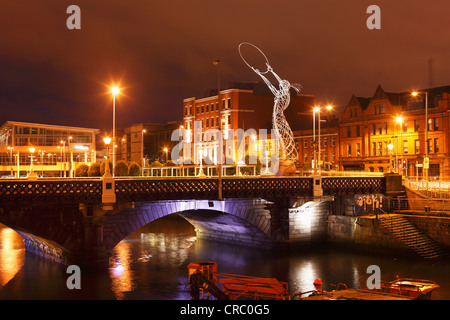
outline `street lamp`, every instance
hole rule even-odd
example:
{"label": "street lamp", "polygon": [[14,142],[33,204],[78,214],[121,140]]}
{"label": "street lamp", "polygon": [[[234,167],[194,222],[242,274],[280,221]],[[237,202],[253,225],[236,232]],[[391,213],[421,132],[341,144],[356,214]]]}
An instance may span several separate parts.
{"label": "street lamp", "polygon": [[390,158],[390,162],[389,169],[391,173],[393,172],[392,159],[392,154],[393,144],[390,142],[387,146],[389,150]]}
{"label": "street lamp", "polygon": [[[116,96],[119,92],[119,88],[115,87],[113,87],[112,86],[111,91],[113,95],[113,139],[112,137],[113,146],[115,145],[115,98]],[[114,178],[115,172],[115,150],[113,147],[113,158],[112,171],[112,175]]]}
{"label": "street lamp", "polygon": [[168,162],[168,148],[166,147],[163,149],[165,153],[166,163]]}
{"label": "street lamp", "polygon": [[218,200],[222,200],[222,166],[223,158],[222,160],[223,154],[223,126],[222,124],[223,120],[221,115],[220,100],[220,60],[216,60],[212,63],[217,67],[217,81],[218,97],[218,101],[217,103],[219,107],[219,119],[221,119],[219,124],[220,134],[220,139],[218,149],[218,155],[217,153],[218,159]]}
{"label": "street lamp", "polygon": [[34,173],[33,166],[33,160],[35,149],[34,147],[29,147],[29,151],[31,155],[30,156],[30,172],[28,176],[28,179],[32,180],[36,180],[37,179],[37,175]]}
{"label": "street lamp", "polygon": [[425,149],[426,149],[423,167],[423,178],[426,182],[426,187],[428,190],[428,171],[429,167],[428,148],[428,92],[420,92],[414,91],[411,95],[415,97],[420,94],[424,94],[425,96],[425,120],[426,127],[425,125],[426,130],[425,135]]}
{"label": "street lamp", "polygon": [[[396,159],[399,173],[401,173],[402,176],[403,174],[403,134],[403,118],[399,116],[396,118],[396,122],[400,124],[400,133],[401,139],[400,152],[401,156],[400,157],[400,161],[401,165],[399,167],[398,160],[399,159]],[[397,137],[397,158],[398,156],[398,135]],[[401,171],[400,169],[401,166]]]}
{"label": "street lamp", "polygon": [[[317,169],[318,167],[321,163],[321,142],[320,144],[321,136],[320,138],[321,132],[321,128],[320,130],[321,124],[321,107],[316,106],[313,110],[313,129],[314,149],[314,163],[315,161],[314,168],[314,173],[317,173]],[[315,126],[315,114],[318,113],[318,140],[316,143]],[[326,107],[327,111],[331,111],[332,110],[332,106],[331,105],[327,105]],[[316,157],[317,149],[318,147],[318,156],[316,160]],[[320,170],[319,168],[319,172],[320,174]]]}
{"label": "street lamp", "polygon": [[146,131],[144,128],[141,132],[141,141],[142,139],[141,148],[141,157],[142,161],[141,176],[145,175],[144,174],[145,161],[144,154],[144,133],[146,133]]}

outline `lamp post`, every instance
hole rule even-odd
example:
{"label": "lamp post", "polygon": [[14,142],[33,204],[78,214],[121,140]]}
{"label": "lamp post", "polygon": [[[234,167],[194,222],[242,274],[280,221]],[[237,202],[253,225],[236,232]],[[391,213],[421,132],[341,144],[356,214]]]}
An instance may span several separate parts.
{"label": "lamp post", "polygon": [[29,147],[30,155],[30,172],[27,178],[27,179],[32,180],[36,180],[37,178],[37,176],[33,169],[33,160],[35,149],[34,147]]}
{"label": "lamp post", "polygon": [[119,92],[119,88],[115,87],[113,87],[112,86],[111,91],[113,95],[113,135],[112,139],[113,145],[113,153],[112,158],[113,156],[112,171],[112,175],[114,178],[115,174],[115,148],[114,150],[115,142],[115,98],[116,96]]}
{"label": "lamp post", "polygon": [[267,174],[269,173],[268,168],[269,151],[270,150],[266,150],[265,153],[266,162],[265,169],[265,173]]}
{"label": "lamp post", "polygon": [[165,153],[165,158],[167,164],[168,161],[168,148],[166,147],[163,149]]}
{"label": "lamp post", "polygon": [[425,125],[426,123],[425,129],[426,127],[425,136],[425,156],[423,166],[423,178],[426,182],[426,189],[428,189],[428,171],[429,167],[428,148],[428,92],[420,92],[414,91],[416,92],[412,92],[412,96],[416,96],[420,94],[424,94],[425,96]]}
{"label": "lamp post", "polygon": [[60,141],[60,142],[63,146],[61,147],[62,159],[63,163],[63,167],[64,177],[66,176],[66,164],[65,147],[65,143],[67,143],[63,140]]}
{"label": "lamp post", "polygon": [[[400,135],[401,139],[400,148],[400,160],[401,166],[400,164],[401,170],[397,173],[401,173],[402,176],[403,174],[403,169],[404,171],[403,164],[403,120],[400,116],[396,118],[396,122],[400,124]],[[397,138],[397,146],[398,144],[398,136]],[[397,153],[398,151],[398,145],[397,147]],[[398,159],[397,161],[397,166],[398,164]]]}
{"label": "lamp post", "polygon": [[141,176],[144,176],[145,159],[144,156],[144,133],[146,133],[146,131],[144,128],[141,132],[141,141],[142,139],[141,148],[141,155],[142,163],[141,172]]}
{"label": "lamp post", "polygon": [[221,116],[220,99],[220,60],[217,60],[212,63],[217,67],[217,80],[218,96],[218,100],[217,104],[219,108],[219,117],[220,121],[219,123],[220,135],[220,139],[218,149],[218,155],[217,153],[218,159],[218,200],[222,200],[222,178],[223,146],[223,126],[222,124],[223,120]]}
{"label": "lamp post", "polygon": [[[320,174],[320,169],[319,165],[321,165],[321,107],[314,107],[313,112],[313,121],[314,125],[313,126],[314,146],[315,146],[314,151],[314,160],[316,163],[314,166],[314,173],[317,173],[317,170]],[[316,111],[318,114],[318,140],[316,143],[315,126],[315,115]],[[327,104],[326,108],[328,111],[332,111],[332,106]],[[316,153],[318,150],[318,156],[316,162]],[[317,151],[315,150],[318,149]],[[318,168],[319,170],[316,169]]]}
{"label": "lamp post", "polygon": [[105,174],[108,173],[110,173],[109,162],[109,146],[111,142],[111,138],[109,137],[104,137],[103,140],[107,148],[106,162],[105,165]]}
{"label": "lamp post", "polygon": [[392,153],[393,145],[391,141],[387,146],[389,150],[390,158],[389,170],[392,174],[393,171],[392,160]]}

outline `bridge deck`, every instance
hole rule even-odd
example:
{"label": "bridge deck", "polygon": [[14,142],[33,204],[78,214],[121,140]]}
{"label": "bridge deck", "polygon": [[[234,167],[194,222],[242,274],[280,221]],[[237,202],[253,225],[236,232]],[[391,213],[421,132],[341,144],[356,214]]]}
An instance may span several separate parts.
{"label": "bridge deck", "polygon": [[[30,181],[23,179],[10,179],[0,180],[0,204],[29,203],[100,203],[102,198],[102,179],[88,178],[64,179],[39,179],[35,181]],[[213,200],[218,198],[218,178],[146,178],[135,177],[131,178],[115,178],[115,189],[117,201],[144,201],[194,199],[209,199]],[[223,198],[268,198],[302,196],[313,196],[313,179],[308,177],[227,177],[222,179],[222,190]],[[385,193],[385,177],[361,177],[322,177],[323,195],[338,195],[368,193]]]}

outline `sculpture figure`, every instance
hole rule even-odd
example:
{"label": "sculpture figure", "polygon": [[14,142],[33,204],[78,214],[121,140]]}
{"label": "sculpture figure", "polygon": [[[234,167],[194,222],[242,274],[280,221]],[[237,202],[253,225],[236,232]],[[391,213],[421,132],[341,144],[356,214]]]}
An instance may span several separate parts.
{"label": "sculpture figure", "polygon": [[[298,158],[298,152],[295,146],[295,143],[292,131],[284,115],[284,110],[289,106],[290,100],[290,88],[294,88],[298,93],[302,87],[298,84],[290,84],[289,81],[281,79],[272,69],[267,58],[259,48],[252,44],[247,42],[244,42],[239,45],[239,52],[244,62],[257,74],[261,77],[274,95],[274,105],[272,119],[274,132],[280,144],[281,149],[280,154],[280,161],[287,160],[294,162],[296,162]],[[242,55],[241,48],[242,45],[250,45],[259,51],[264,57],[267,70],[262,72],[249,64]],[[278,82],[278,89],[269,81],[264,74],[271,73]]]}

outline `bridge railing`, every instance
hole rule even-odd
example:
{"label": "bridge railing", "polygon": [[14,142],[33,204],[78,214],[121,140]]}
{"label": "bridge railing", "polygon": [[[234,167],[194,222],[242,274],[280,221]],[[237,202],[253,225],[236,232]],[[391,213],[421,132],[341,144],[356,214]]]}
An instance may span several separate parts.
{"label": "bridge railing", "polygon": [[450,199],[450,182],[443,181],[439,180],[425,181],[427,180],[415,180],[404,178],[403,181],[403,185],[408,188],[415,191],[420,194],[427,198],[444,199]]}
{"label": "bridge railing", "polygon": [[[0,179],[0,204],[12,204],[17,202],[40,203],[44,202],[53,203],[65,202],[70,204],[87,203],[102,203],[103,181],[99,178],[66,178],[64,179],[40,179],[33,181],[22,179]],[[215,177],[198,178],[188,177],[116,177],[114,181],[116,197],[117,201],[144,201],[194,199],[218,199],[219,178]],[[280,197],[313,196],[313,177],[290,177],[261,176],[251,177],[246,177],[223,177],[222,182],[222,198],[263,198],[267,199]],[[385,189],[385,177],[322,177],[323,195],[334,195],[384,193]]]}

